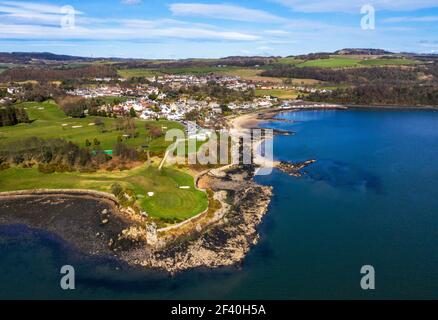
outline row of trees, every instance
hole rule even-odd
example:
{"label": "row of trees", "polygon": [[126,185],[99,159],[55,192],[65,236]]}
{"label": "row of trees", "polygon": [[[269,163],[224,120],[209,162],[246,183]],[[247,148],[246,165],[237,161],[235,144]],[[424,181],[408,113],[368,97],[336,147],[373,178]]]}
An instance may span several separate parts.
{"label": "row of trees", "polygon": [[378,81],[382,81],[394,83],[407,82],[413,82],[418,80],[418,73],[423,70],[418,68],[400,67],[370,67],[362,68],[340,69],[333,69],[310,67],[304,67],[302,68],[293,66],[283,65],[265,71],[260,75],[271,77],[280,77],[306,79],[314,79],[338,84],[339,83],[363,84]]}
{"label": "row of trees", "polygon": [[16,141],[0,146],[0,156],[1,162],[8,162],[16,165],[28,163],[51,164],[58,164],[70,168],[81,168],[86,167],[92,164],[92,155],[89,149],[80,148],[80,147],[71,142],[68,142],[62,139],[51,139],[45,140],[35,137],[31,137],[26,139]]}
{"label": "row of trees", "polygon": [[91,65],[93,66],[65,69],[43,68],[37,67],[20,67],[8,69],[0,74],[0,82],[19,82],[33,80],[41,82],[45,82],[57,80],[82,79],[113,77],[118,77],[117,70],[111,66],[105,65]]}
{"label": "row of trees", "polygon": [[25,139],[6,144],[0,146],[0,170],[6,169],[13,165],[17,166],[30,167],[37,165],[39,170],[44,173],[80,171],[92,172],[100,168],[110,168],[113,170],[117,168],[124,169],[127,162],[138,161],[146,161],[148,157],[148,153],[144,151],[128,145],[119,140],[114,147],[113,156],[106,155],[100,146],[100,142],[95,138],[93,144],[87,140],[85,149],[75,144],[62,139],[51,139],[45,140],[35,137]]}
{"label": "row of trees", "polygon": [[409,105],[413,106],[420,105],[438,105],[438,87],[434,86],[430,86],[416,85],[412,86],[406,85],[401,85],[395,86],[382,83],[378,85],[373,84],[367,85],[362,85],[357,87],[344,89],[337,89],[330,93],[312,93],[301,98],[311,101],[322,102],[328,102],[344,104],[374,104],[397,105]]}

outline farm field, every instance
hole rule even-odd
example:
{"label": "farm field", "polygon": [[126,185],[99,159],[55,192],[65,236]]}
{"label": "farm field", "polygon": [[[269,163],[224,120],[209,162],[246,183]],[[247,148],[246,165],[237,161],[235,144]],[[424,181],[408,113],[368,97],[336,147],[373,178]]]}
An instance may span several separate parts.
{"label": "farm field", "polygon": [[361,61],[360,64],[366,66],[375,66],[394,65],[411,65],[419,63],[419,62],[414,60],[408,59],[387,59],[381,58],[383,59],[370,59]]}
{"label": "farm field", "polygon": [[304,60],[299,59],[292,57],[287,57],[283,58],[280,58],[277,63],[281,64],[292,65],[297,65],[304,62]]}
{"label": "farm field", "polygon": [[277,62],[281,64],[286,64],[293,65],[299,67],[309,67],[332,68],[345,68],[352,67],[375,66],[398,65],[410,65],[418,63],[418,61],[407,59],[400,58],[398,59],[376,58],[368,58],[364,56],[350,56],[346,57],[342,56],[333,56],[327,59],[321,59],[311,60],[305,61],[293,58],[282,58]]}
{"label": "farm field", "polygon": [[[164,168],[160,172],[155,166],[144,166],[121,172],[114,172],[78,173],[80,172],[46,174],[39,172],[37,168],[18,168],[14,167],[0,172],[0,192],[16,190],[49,189],[87,189],[111,193],[111,187],[114,183],[118,183],[124,187],[133,190],[137,196],[137,204],[152,217],[169,221],[181,221],[189,218],[205,210],[208,205],[207,195],[203,192],[195,189],[193,177],[186,173],[172,168]],[[148,196],[148,192],[154,192],[153,196]],[[190,187],[184,190],[179,187]]]}
{"label": "farm field", "polygon": [[296,65],[299,67],[311,67],[332,68],[355,67],[359,66],[359,64],[361,60],[352,58],[334,57],[326,59],[324,59],[310,60]]}
{"label": "farm field", "polygon": [[[67,117],[57,104],[52,101],[48,101],[41,103],[32,102],[30,103],[23,103],[15,106],[25,108],[32,122],[27,124],[21,124],[10,127],[0,127],[0,145],[22,139],[34,136],[44,139],[53,138],[62,138],[77,144],[85,148],[85,140],[93,141],[95,138],[99,140],[100,146],[104,149],[112,149],[120,136],[123,136],[123,132],[114,128],[117,119],[109,118],[101,118],[106,126],[104,131],[93,124],[97,117],[75,118]],[[149,145],[149,150],[156,152],[164,151],[170,143],[165,141],[165,137],[163,136],[150,141],[146,124],[151,124],[169,129],[177,128],[184,129],[179,123],[165,120],[161,121],[146,121],[135,119],[137,130],[139,134],[137,138],[133,138],[125,140],[125,144],[137,147],[145,145]]]}

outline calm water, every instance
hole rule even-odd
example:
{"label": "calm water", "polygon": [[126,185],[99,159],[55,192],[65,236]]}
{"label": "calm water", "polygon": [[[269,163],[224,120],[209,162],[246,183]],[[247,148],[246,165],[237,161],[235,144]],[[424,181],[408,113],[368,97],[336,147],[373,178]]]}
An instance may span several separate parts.
{"label": "calm water", "polygon": [[[295,161],[317,159],[317,163],[307,168],[308,174],[302,178],[292,178],[276,170],[272,175],[258,178],[259,183],[273,185],[275,193],[269,212],[261,228],[263,241],[252,250],[240,270],[234,269],[187,272],[172,279],[162,275],[133,269],[109,260],[88,258],[66,248],[65,244],[59,238],[21,226],[0,227],[0,298],[144,298],[167,299],[171,298],[282,299],[307,298],[438,298],[438,111],[353,111],[308,111],[280,115],[295,122],[268,123],[264,126],[296,131],[296,136],[275,137],[275,155],[278,159]],[[66,293],[59,289],[59,268],[65,264],[75,265],[77,275],[77,290]],[[366,264],[374,265],[376,272],[376,290],[372,292],[360,290],[360,267]]]}

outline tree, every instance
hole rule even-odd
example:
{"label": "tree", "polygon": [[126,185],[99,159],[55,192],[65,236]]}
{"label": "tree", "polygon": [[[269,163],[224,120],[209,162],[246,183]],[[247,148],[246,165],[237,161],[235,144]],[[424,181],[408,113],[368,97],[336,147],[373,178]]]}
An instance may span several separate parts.
{"label": "tree", "polygon": [[96,118],[95,123],[95,124],[97,127],[99,132],[101,133],[105,132],[105,122],[100,118]]}
{"label": "tree", "polygon": [[29,122],[29,118],[25,110],[21,108],[17,108],[9,106],[9,107],[4,108],[0,108],[0,127],[3,126],[11,126],[15,125],[19,123],[25,123]]}
{"label": "tree", "polygon": [[130,111],[130,117],[134,118],[138,116],[137,115],[135,110],[132,106],[131,108]]}
{"label": "tree", "polygon": [[146,124],[145,126],[148,131],[150,136],[153,138],[157,138],[162,136],[163,135],[163,131],[161,127],[154,125],[150,124]]}
{"label": "tree", "polygon": [[70,116],[76,118],[80,118],[85,117],[85,111],[87,107],[87,105],[86,100],[80,97],[70,96],[66,96],[62,97],[57,97],[57,102],[61,107],[67,116]]}
{"label": "tree", "polygon": [[124,160],[129,160],[133,161],[137,160],[138,156],[137,152],[135,148],[129,147],[125,144],[121,142],[117,142],[115,146],[114,147],[114,155]]}

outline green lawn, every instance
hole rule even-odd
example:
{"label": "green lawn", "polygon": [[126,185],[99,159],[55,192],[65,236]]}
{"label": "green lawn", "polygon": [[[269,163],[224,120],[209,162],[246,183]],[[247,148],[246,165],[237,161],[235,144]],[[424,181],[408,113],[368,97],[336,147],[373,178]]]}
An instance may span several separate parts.
{"label": "green lawn", "polygon": [[[111,192],[111,185],[116,182],[127,188],[134,190],[138,198],[137,202],[151,217],[182,220],[187,219],[205,210],[208,205],[207,194],[194,188],[194,180],[190,175],[172,168],[164,168],[161,172],[155,167],[142,166],[131,170],[120,172],[74,173],[62,173],[44,174],[35,169],[11,168],[0,172],[0,191],[43,189],[87,189],[107,192]],[[147,196],[147,192],[155,192],[152,197]],[[180,189],[179,186],[189,186],[189,189]]]}
{"label": "green lawn", "polygon": [[[47,101],[42,103],[37,103],[33,102],[20,104],[15,106],[25,108],[30,118],[34,122],[27,124],[21,124],[10,127],[0,127],[0,144],[6,143],[34,136],[45,139],[52,138],[62,138],[84,147],[86,140],[93,141],[95,137],[100,141],[102,149],[112,149],[116,143],[118,138],[123,135],[123,131],[114,130],[114,126],[116,119],[110,118],[102,118],[105,124],[106,132],[101,132],[100,128],[92,125],[97,117],[75,118],[66,117],[63,111],[52,101]],[[136,124],[139,135],[137,138],[132,138],[125,141],[127,145],[136,146],[149,145],[150,150],[158,152],[165,150],[171,143],[166,142],[164,136],[150,141],[148,139],[148,133],[145,124],[148,123],[169,128],[170,129],[176,128],[183,129],[182,125],[176,122],[162,120],[158,121],[145,121],[137,119]]]}

